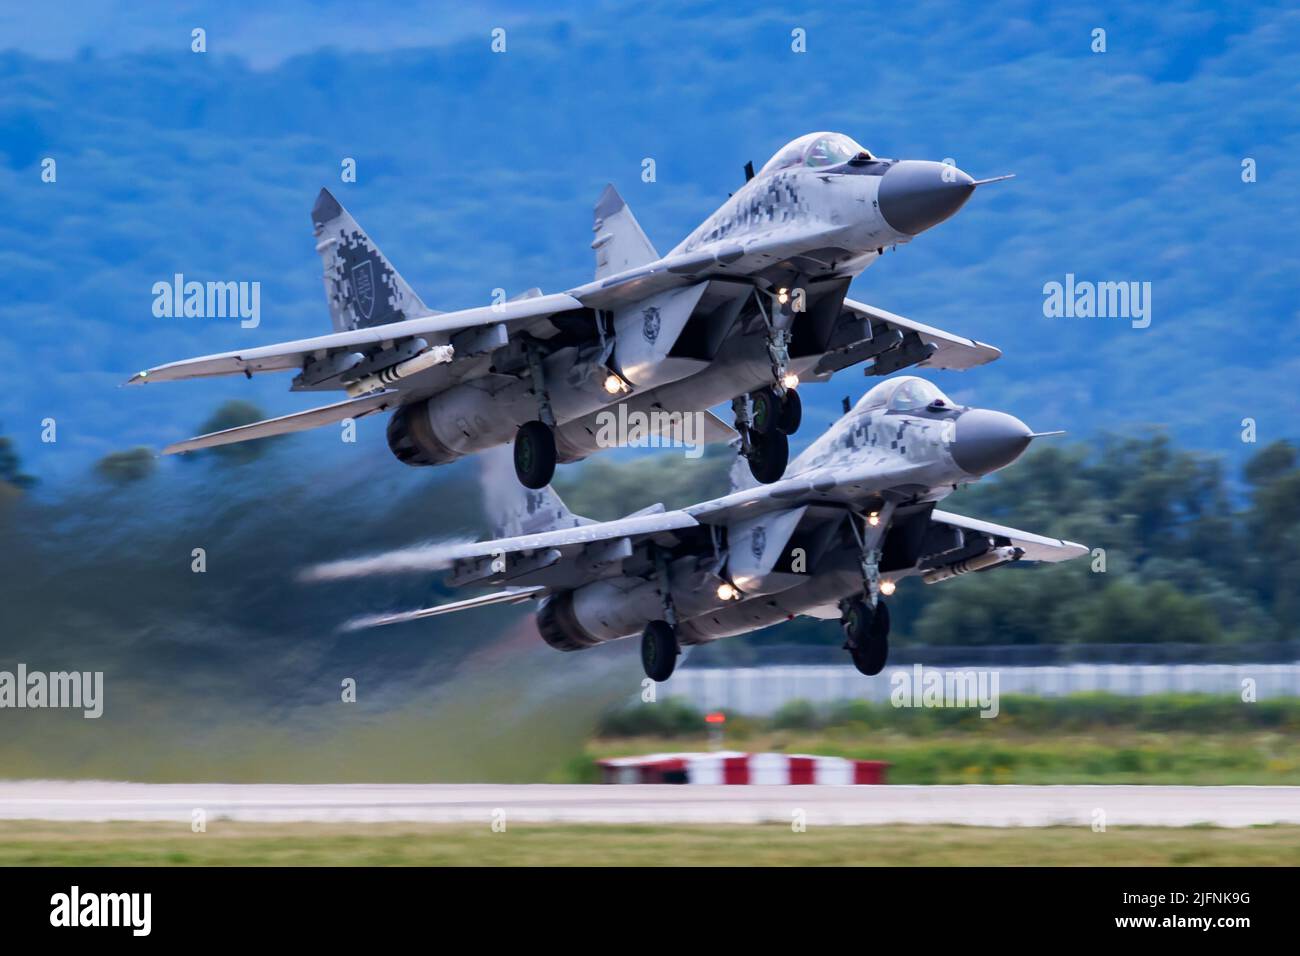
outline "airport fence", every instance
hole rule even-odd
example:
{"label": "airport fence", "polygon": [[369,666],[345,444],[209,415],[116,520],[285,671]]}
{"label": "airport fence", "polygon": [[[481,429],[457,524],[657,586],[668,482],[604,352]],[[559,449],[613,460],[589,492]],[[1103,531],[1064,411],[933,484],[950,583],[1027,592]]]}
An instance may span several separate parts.
{"label": "airport fence", "polygon": [[[916,668],[996,672],[998,693],[1050,697],[1089,692],[1100,692],[1126,696],[1172,693],[1242,694],[1248,686],[1257,698],[1300,697],[1300,655],[1269,644],[1270,652],[1258,651],[1259,659],[1227,663],[1117,662],[1024,663],[1040,652],[1036,647],[1028,656],[993,648],[915,649],[871,679],[856,672],[842,650],[834,663],[765,663],[754,666],[716,666],[690,658],[662,688],[660,695],[678,697],[700,710],[726,710],[756,716],[769,716],[794,699],[820,705],[845,700],[888,701],[898,673],[899,679],[915,682]],[[1111,657],[1127,654],[1112,644]]]}

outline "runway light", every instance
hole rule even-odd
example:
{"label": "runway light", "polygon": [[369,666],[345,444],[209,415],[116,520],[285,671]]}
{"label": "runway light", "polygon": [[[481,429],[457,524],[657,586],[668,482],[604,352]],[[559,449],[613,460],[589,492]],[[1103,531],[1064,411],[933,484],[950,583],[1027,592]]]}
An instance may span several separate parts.
{"label": "runway light", "polygon": [[734,599],[738,594],[734,586],[727,582],[723,582],[718,586],[716,594],[718,598],[725,601]]}
{"label": "runway light", "polygon": [[879,513],[872,511],[867,518],[868,524],[874,527],[879,524]]}
{"label": "runway light", "polygon": [[892,595],[896,589],[896,585],[894,581],[886,579],[881,581],[879,589],[881,593],[886,596]]}
{"label": "runway light", "polygon": [[799,379],[797,375],[793,373],[786,373],[782,378],[782,385],[787,389],[795,389],[799,383]]}
{"label": "runway light", "polygon": [[621,379],[617,375],[610,373],[604,381],[604,389],[610,394],[617,394],[623,390],[624,385]]}

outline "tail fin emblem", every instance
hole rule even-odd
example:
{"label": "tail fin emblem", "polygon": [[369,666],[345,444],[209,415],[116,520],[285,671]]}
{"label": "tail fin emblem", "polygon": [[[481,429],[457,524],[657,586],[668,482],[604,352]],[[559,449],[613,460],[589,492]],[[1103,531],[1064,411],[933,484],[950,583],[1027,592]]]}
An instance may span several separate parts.
{"label": "tail fin emblem", "polygon": [[373,271],[373,262],[371,258],[352,266],[351,274],[353,293],[357,313],[359,318],[369,321],[373,314],[375,302],[375,289]]}
{"label": "tail fin emblem", "polygon": [[643,335],[648,343],[654,344],[658,337],[661,324],[660,310],[656,307],[652,306],[647,308],[643,312]]}

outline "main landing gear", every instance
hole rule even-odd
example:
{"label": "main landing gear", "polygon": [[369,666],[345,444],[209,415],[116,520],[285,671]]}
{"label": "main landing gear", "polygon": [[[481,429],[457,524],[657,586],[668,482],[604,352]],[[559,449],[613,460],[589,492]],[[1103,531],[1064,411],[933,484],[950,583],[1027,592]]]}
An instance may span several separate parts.
{"label": "main landing gear", "polygon": [[802,418],[802,407],[799,395],[793,388],[778,388],[769,386],[737,399],[732,403],[736,414],[737,431],[742,435],[742,454],[747,458],[752,474],[759,483],[767,484],[778,480],[785,471],[789,458],[789,436],[798,431]]}
{"label": "main landing gear", "polygon": [[529,489],[540,489],[549,484],[554,475],[557,462],[557,453],[553,429],[543,421],[533,420],[521,425],[517,431],[513,449],[515,469],[519,482]]}
{"label": "main landing gear", "polygon": [[538,402],[538,419],[524,423],[518,428],[514,444],[514,464],[518,481],[529,489],[540,489],[548,485],[553,478],[557,462],[557,454],[554,429],[556,422],[551,406],[545,380],[541,357],[536,349],[529,347],[527,351],[529,371],[533,392]]}
{"label": "main landing gear", "polygon": [[656,620],[648,623],[643,631],[641,649],[642,662],[646,675],[656,682],[666,681],[674,671],[679,652],[679,648],[675,628],[665,620]]}

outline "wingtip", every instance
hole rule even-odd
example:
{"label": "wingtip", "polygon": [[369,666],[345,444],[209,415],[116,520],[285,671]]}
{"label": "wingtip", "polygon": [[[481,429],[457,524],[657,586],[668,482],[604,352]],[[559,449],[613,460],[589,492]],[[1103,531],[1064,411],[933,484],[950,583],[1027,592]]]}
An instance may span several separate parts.
{"label": "wingtip", "polygon": [[1080,543],[1062,539],[1063,545],[1068,549],[1073,551],[1072,558],[1087,556],[1092,551],[1085,545]]}

